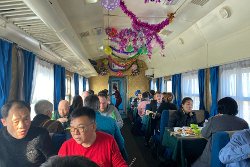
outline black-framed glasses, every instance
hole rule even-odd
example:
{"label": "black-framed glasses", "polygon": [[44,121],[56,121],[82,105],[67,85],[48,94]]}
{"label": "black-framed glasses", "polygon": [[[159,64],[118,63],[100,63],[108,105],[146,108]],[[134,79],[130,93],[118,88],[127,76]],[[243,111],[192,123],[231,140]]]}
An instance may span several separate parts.
{"label": "black-framed glasses", "polygon": [[77,132],[81,132],[80,133],[87,131],[89,126],[93,124],[94,122],[89,123],[91,124],[85,125],[80,125],[76,128],[74,127],[70,127],[70,132],[73,133],[77,130]]}

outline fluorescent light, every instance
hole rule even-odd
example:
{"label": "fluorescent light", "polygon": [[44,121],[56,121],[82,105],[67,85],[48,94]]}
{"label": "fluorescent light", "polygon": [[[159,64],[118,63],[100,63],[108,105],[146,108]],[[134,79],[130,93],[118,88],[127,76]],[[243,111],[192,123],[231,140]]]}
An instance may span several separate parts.
{"label": "fluorescent light", "polygon": [[99,1],[97,0],[85,0],[87,4],[88,3],[97,3]]}

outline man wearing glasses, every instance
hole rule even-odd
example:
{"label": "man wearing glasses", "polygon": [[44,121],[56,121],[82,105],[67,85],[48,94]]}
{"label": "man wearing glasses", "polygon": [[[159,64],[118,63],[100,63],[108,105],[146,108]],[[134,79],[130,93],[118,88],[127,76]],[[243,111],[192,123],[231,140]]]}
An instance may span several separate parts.
{"label": "man wearing glasses", "polygon": [[71,156],[78,155],[86,157],[90,159],[96,163],[101,167],[111,167],[111,166],[115,167],[117,166],[122,167],[126,167],[128,166],[122,157],[116,142],[112,136],[108,134],[101,132],[96,132],[95,111],[87,107],[83,107],[73,111],[72,115],[71,113],[70,131],[73,138],[70,139],[63,144],[59,151],[58,156]]}

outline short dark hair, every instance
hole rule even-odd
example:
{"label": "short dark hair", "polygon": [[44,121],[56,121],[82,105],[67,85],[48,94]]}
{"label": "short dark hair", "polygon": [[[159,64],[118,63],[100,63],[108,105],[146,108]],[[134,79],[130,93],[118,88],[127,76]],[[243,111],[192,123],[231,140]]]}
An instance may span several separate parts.
{"label": "short dark hair", "polygon": [[30,113],[31,110],[30,105],[23,101],[15,100],[8,102],[4,105],[3,106],[1,109],[1,114],[3,118],[7,118],[9,113],[9,110],[15,105],[18,109],[27,108]]}
{"label": "short dark hair", "polygon": [[85,157],[81,156],[68,156],[62,157],[56,156],[52,156],[44,163],[39,167],[99,167],[96,163]]}
{"label": "short dark hair", "polygon": [[92,90],[88,90],[89,95],[94,95],[94,91]]}
{"label": "short dark hair", "polygon": [[92,109],[88,107],[80,107],[82,108],[78,108],[73,111],[70,116],[70,118],[71,120],[82,116],[87,116],[90,120],[95,121],[96,115],[95,111]]}
{"label": "short dark hair", "polygon": [[96,95],[90,95],[86,97],[84,101],[84,106],[88,107],[96,111],[99,110],[100,106],[100,102],[98,96]]}
{"label": "short dark hair", "polygon": [[103,91],[100,91],[98,94],[98,96],[103,97],[105,97],[107,100],[107,93]]}
{"label": "short dark hair", "polygon": [[160,91],[156,91],[155,94],[161,94],[161,92]]}
{"label": "short dark hair", "polygon": [[186,97],[182,99],[181,105],[183,105],[188,101],[190,100],[193,101],[192,98],[188,97]]}
{"label": "short dark hair", "polygon": [[154,90],[150,90],[150,93],[153,97],[155,95],[155,91]]}
{"label": "short dark hair", "polygon": [[238,107],[237,103],[233,98],[229,97],[225,97],[221,99],[218,102],[218,112],[221,114],[236,115],[238,114]]}
{"label": "short dark hair", "polygon": [[142,98],[148,98],[149,97],[149,93],[147,92],[143,92],[142,94]]}

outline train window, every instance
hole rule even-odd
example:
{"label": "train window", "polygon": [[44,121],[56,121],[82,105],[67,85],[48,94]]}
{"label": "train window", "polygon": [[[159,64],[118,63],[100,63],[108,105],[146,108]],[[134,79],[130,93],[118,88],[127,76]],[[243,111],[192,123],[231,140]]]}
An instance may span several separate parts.
{"label": "train window", "polygon": [[168,92],[172,92],[172,80],[168,80],[167,82],[166,80],[166,91]]}
{"label": "train window", "polygon": [[241,61],[243,62],[239,62],[221,66],[220,69],[220,79],[219,84],[220,82],[219,89],[219,99],[225,97],[225,96],[229,96],[233,98],[237,101],[239,111],[238,116],[245,119],[249,124],[250,122],[250,113],[249,115],[250,107],[250,61]]}
{"label": "train window", "polygon": [[70,95],[71,93],[71,77],[68,75],[67,74],[65,81],[66,79],[66,95],[65,100],[70,101],[71,99]]}
{"label": "train window", "polygon": [[71,85],[70,83],[71,89],[71,100],[70,102],[69,100],[70,104],[72,104],[73,98],[75,95],[75,88],[74,79],[74,75],[72,75],[71,78]]}
{"label": "train window", "polygon": [[81,95],[83,91],[83,77],[79,75],[79,95]]}
{"label": "train window", "polygon": [[54,71],[53,64],[51,64],[37,58],[36,57],[33,75],[33,82],[31,100],[31,119],[33,119],[36,114],[35,115],[34,109],[34,105],[35,105],[37,101],[44,99],[50,101],[52,104],[54,101]]}
{"label": "train window", "polygon": [[198,77],[198,71],[194,71],[194,72],[183,73],[182,75],[181,82],[182,98],[187,97],[191,97],[193,100],[193,108],[194,110],[198,110],[199,109],[199,105],[200,101],[199,98],[199,94]]}
{"label": "train window", "polygon": [[86,77],[85,82],[86,80],[86,90],[87,92],[90,88],[89,87],[89,81]]}

